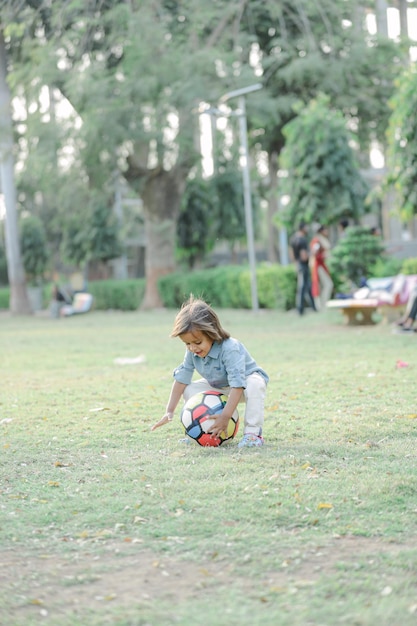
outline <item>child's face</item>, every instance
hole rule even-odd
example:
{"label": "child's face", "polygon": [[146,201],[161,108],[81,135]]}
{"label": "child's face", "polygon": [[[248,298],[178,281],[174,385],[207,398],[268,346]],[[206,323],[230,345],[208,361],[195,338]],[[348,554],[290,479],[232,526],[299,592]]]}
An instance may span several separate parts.
{"label": "child's face", "polygon": [[186,344],[188,350],[199,357],[204,358],[209,352],[214,342],[206,336],[203,332],[196,330],[191,332],[180,335],[180,339]]}

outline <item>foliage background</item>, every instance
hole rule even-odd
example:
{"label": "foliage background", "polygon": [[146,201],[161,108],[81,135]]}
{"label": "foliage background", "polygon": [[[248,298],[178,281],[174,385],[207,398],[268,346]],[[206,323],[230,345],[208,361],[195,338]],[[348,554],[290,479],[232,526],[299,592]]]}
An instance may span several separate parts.
{"label": "foliage background", "polygon": [[289,201],[277,218],[291,229],[293,225],[302,221],[308,224],[316,222],[328,225],[334,224],[344,217],[350,217],[356,222],[370,209],[364,203],[369,190],[359,171],[357,156],[351,146],[353,136],[348,133],[342,114],[331,109],[328,98],[322,96],[300,111],[298,116],[284,127],[283,131],[286,141],[280,160],[282,168],[287,172],[281,186],[282,193],[288,195]]}
{"label": "foliage background", "polygon": [[[255,163],[263,162],[262,187],[254,184],[254,202],[262,195],[262,232],[271,262],[277,261],[277,233],[272,217],[277,214],[282,178],[277,176],[280,156],[285,146],[284,162],[297,164],[305,184],[292,186],[291,224],[305,217],[335,224],[342,213],[356,219],[365,211],[363,187],[356,168],[369,166],[369,144],[377,140],[384,146],[390,110],[387,104],[395,89],[394,80],[407,62],[408,42],[403,38],[400,44],[389,40],[382,28],[372,36],[365,27],[366,12],[376,10],[378,28],[384,20],[378,3],[319,0],[319,4],[306,0],[277,2],[260,0],[247,2],[218,0],[214,5],[195,0],[183,2],[92,2],[87,5],[71,0],[62,7],[52,3],[45,8],[38,0],[8,0],[0,7],[0,27],[5,38],[0,54],[7,55],[8,82],[25,112],[14,126],[18,164],[18,211],[27,210],[44,220],[51,259],[85,265],[89,260],[104,261],[120,254],[129,229],[137,225],[138,214],[130,224],[111,224],[108,215],[122,177],[129,185],[129,193],[143,200],[142,215],[147,243],[145,306],[160,306],[157,279],[175,269],[175,233],[180,234],[180,257],[193,266],[212,247],[215,236],[230,240],[232,246],[244,236],[241,205],[229,190],[238,191],[237,179],[210,198],[216,205],[210,217],[196,223],[208,227],[200,248],[190,233],[190,220],[184,217],[184,193],[187,181],[201,178],[197,113],[202,102],[215,104],[230,90],[261,80],[264,88],[247,99],[249,142]],[[237,161],[236,101],[223,114],[230,117],[227,133],[214,132],[215,172],[220,178]],[[313,161],[310,143],[287,140],[299,116],[310,133],[318,132]],[[346,146],[347,126],[355,140],[357,164]],[[325,101],[328,110],[320,116],[309,104],[315,100]],[[64,98],[70,111],[63,120],[58,113]],[[326,132],[331,123],[333,139]]]}
{"label": "foliage background", "polygon": [[417,211],[417,128],[414,112],[417,101],[416,91],[417,83],[417,74],[415,64],[411,64],[410,67],[406,68],[398,78],[396,82],[396,89],[389,103],[392,111],[387,130],[388,150],[388,163],[389,171],[386,181],[387,185],[393,185],[396,192],[395,199],[395,205],[404,220],[410,219]]}

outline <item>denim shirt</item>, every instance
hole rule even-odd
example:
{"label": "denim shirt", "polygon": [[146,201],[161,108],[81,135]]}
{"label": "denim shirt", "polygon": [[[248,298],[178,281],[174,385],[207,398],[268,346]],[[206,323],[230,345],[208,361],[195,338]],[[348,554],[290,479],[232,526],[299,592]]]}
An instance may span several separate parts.
{"label": "denim shirt", "polygon": [[174,370],[173,375],[175,380],[186,385],[190,384],[195,370],[214,387],[219,388],[227,387],[238,388],[246,388],[246,377],[256,372],[260,374],[268,384],[269,378],[265,371],[259,367],[241,342],[233,338],[229,338],[220,342],[214,342],[208,354],[203,358],[194,354],[187,349],[185,355],[183,363]]}

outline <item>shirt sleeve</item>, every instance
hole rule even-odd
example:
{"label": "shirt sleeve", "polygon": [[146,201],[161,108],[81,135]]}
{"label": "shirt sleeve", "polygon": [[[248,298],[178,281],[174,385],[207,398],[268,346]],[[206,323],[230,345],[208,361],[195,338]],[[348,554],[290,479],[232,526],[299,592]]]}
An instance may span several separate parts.
{"label": "shirt sleeve", "polygon": [[225,344],[223,354],[223,360],[226,371],[229,386],[235,388],[246,388],[246,370],[245,355],[242,347],[238,344],[233,345]]}
{"label": "shirt sleeve", "polygon": [[173,376],[175,380],[186,385],[190,384],[193,376],[194,370],[194,365],[192,355],[188,349],[186,351],[183,362],[173,372]]}

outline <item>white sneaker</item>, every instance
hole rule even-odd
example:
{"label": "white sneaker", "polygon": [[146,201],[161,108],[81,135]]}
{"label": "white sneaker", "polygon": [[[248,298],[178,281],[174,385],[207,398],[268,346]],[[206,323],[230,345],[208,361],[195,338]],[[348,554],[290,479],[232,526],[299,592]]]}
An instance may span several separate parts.
{"label": "white sneaker", "polygon": [[263,445],[264,444],[264,440],[262,436],[253,434],[251,433],[246,433],[241,440],[238,445],[238,448],[247,447],[259,447]]}

